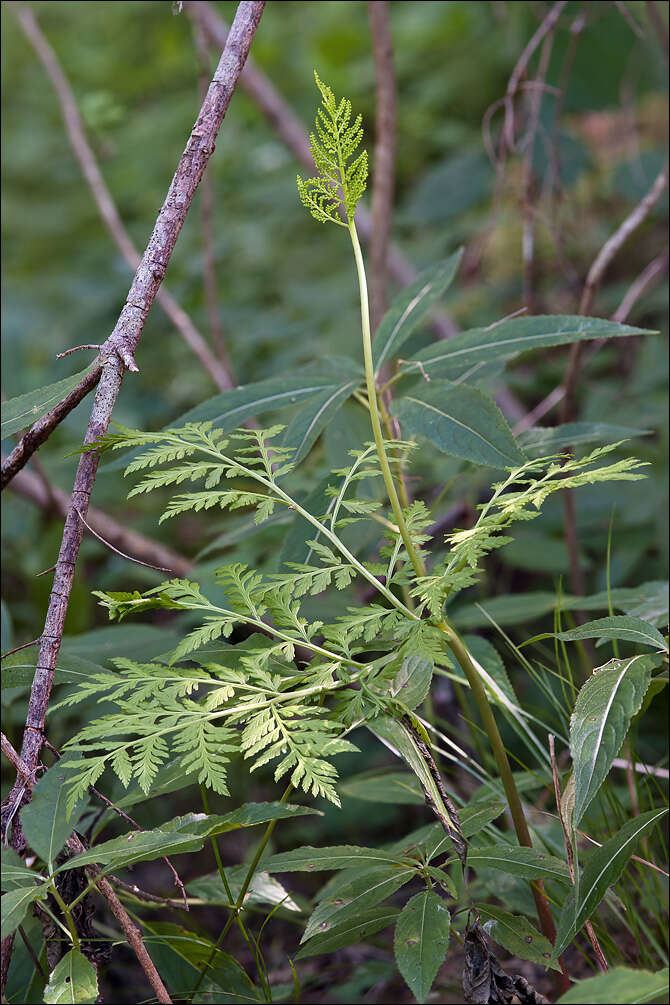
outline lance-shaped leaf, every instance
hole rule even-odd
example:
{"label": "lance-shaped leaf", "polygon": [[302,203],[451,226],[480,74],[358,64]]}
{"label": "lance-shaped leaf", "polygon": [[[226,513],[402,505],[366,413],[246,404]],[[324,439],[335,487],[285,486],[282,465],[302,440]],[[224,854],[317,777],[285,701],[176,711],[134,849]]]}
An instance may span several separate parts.
{"label": "lance-shaped leaf", "polygon": [[360,912],[348,921],[335,925],[322,935],[316,935],[305,945],[298,952],[295,959],[301,959],[325,953],[331,953],[339,949],[350,945],[359,944],[372,935],[396,922],[399,911],[392,907],[383,906],[368,909]]}
{"label": "lance-shaped leaf", "polygon": [[201,837],[210,837],[237,829],[251,827],[277,820],[308,815],[322,815],[321,812],[311,807],[269,802],[245,804],[230,813],[222,815],[209,815],[202,813],[191,813],[177,817],[161,825],[161,832]]}
{"label": "lance-shaped leaf", "polygon": [[376,866],[391,863],[402,866],[405,864],[401,856],[377,849],[346,845],[319,848],[304,846],[289,852],[277,854],[262,863],[263,869],[270,873],[277,873],[301,871],[323,871]]}
{"label": "lance-shaped leaf", "polygon": [[524,917],[508,913],[500,908],[487,905],[478,905],[478,909],[485,922],[483,927],[489,937],[513,955],[556,970],[560,969],[556,963],[551,962],[553,947],[549,940],[538,932],[536,928]]}
{"label": "lance-shaped leaf", "polygon": [[596,318],[577,316],[536,316],[512,318],[489,327],[464,331],[445,341],[441,341],[423,349],[402,365],[403,371],[413,375],[424,374],[430,378],[445,377],[452,380],[476,373],[478,367],[493,360],[510,360],[523,352],[597,338],[624,337],[635,335],[652,334],[649,331]]}
{"label": "lance-shaped leaf", "polygon": [[535,427],[522,432],[517,439],[519,444],[529,456],[547,456],[565,448],[587,443],[615,443],[650,434],[649,430],[603,423],[574,422],[546,428]]}
{"label": "lance-shaped leaf", "polygon": [[481,465],[500,469],[523,464],[526,460],[502,414],[493,400],[479,389],[467,385],[441,380],[415,385],[408,394],[394,401],[392,408],[402,425],[404,436],[424,436],[442,452]]}
{"label": "lance-shaped leaf", "polygon": [[99,864],[103,873],[123,868],[138,862],[151,860],[170,855],[180,854],[201,850],[204,838],[198,836],[167,832],[160,829],[149,831],[134,831],[96,846],[69,859],[55,871],[60,872],[90,864]]}
{"label": "lance-shaped leaf", "polygon": [[424,804],[424,798],[419,782],[414,775],[406,771],[400,772],[385,771],[381,772],[377,770],[351,777],[339,787],[340,795],[364,801],[397,804]]}
{"label": "lance-shaped leaf", "polygon": [[665,807],[647,812],[624,824],[616,834],[590,855],[584,867],[577,895],[571,894],[563,909],[558,926],[553,958],[557,959],[599,905],[609,887],[617,882],[635,849],[637,842],[656,825],[667,812]]}
{"label": "lance-shaped leaf", "polygon": [[615,659],[596,671],[583,686],[577,698],[570,725],[570,748],[572,753],[575,784],[574,827],[578,826],[587,808],[599,789],[622,745],[632,718],[640,708],[649,685],[655,660],[651,655],[640,655],[623,660]]}
{"label": "lance-shaped leaf", "polygon": [[48,892],[48,884],[42,883],[38,885],[34,883],[30,886],[26,885],[16,886],[2,895],[1,908],[2,913],[1,928],[1,939],[7,938],[22,922],[31,904],[35,901],[45,899]]}
{"label": "lance-shaped leaf", "polygon": [[94,1003],[98,997],[98,987],[96,970],[86,957],[80,951],[72,949],[62,958],[51,974],[47,985],[44,991],[43,1001],[49,1005],[57,1003]]}
{"label": "lance-shaped leaf", "polygon": [[378,716],[372,723],[368,723],[368,729],[384,743],[395,754],[405,760],[420,782],[426,801],[440,821],[445,831],[449,837],[464,868],[468,852],[467,844],[462,831],[456,807],[446,793],[436,768],[425,757],[429,754],[428,745],[423,743],[414,729],[405,725],[406,716],[403,723],[385,716]]}
{"label": "lance-shaped leaf", "polygon": [[570,876],[567,865],[562,860],[533,848],[501,844],[478,848],[470,848],[468,855],[468,864],[473,868],[495,869],[527,879],[548,878],[569,882]]}
{"label": "lance-shaped leaf", "polygon": [[558,1001],[558,1005],[635,1005],[654,1002],[667,995],[668,987],[669,971],[667,967],[656,973],[645,970],[636,970],[625,967],[615,967],[606,972],[578,982],[564,995]]}
{"label": "lance-shaped leaf", "polygon": [[2,404],[1,432],[2,439],[24,428],[33,424],[68,395],[83,379],[89,372],[90,366],[72,376],[21,395],[8,400]]}
{"label": "lance-shaped leaf", "polygon": [[[51,767],[34,787],[31,802],[21,811],[21,822],[25,836],[29,845],[52,870],[55,859],[78,822],[84,807],[84,802],[80,801],[75,807],[71,815],[66,812],[67,791],[65,785],[67,774],[63,765],[59,762]],[[72,759],[70,755],[65,755],[67,759]]]}
{"label": "lance-shaped leaf", "polygon": [[614,639],[633,642],[640,645],[667,652],[668,647],[661,633],[647,622],[637,617],[623,616],[613,616],[592,621],[584,624],[575,629],[558,633],[556,637],[564,641],[572,641],[584,639]]}
{"label": "lance-shaped leaf", "polygon": [[294,448],[295,453],[290,457],[293,463],[298,464],[305,457],[324,428],[354,391],[362,378],[356,378],[345,383],[330,386],[315,395],[301,407],[286,429],[282,441],[282,446]]}
{"label": "lance-shaped leaf", "polygon": [[424,890],[410,899],[404,907],[397,922],[394,935],[394,953],[399,970],[418,1002],[425,1001],[440,966],[444,960],[448,946],[450,931],[450,914],[442,898],[432,890]]}
{"label": "lance-shaped leaf", "polygon": [[463,249],[459,250],[444,260],[422,271],[416,279],[396,296],[376,331],[373,346],[373,360],[376,374],[382,366],[396,354],[431,308],[444,293],[453,280],[461,261]]}
{"label": "lance-shaped leaf", "polygon": [[336,884],[327,884],[328,895],[321,900],[310,917],[301,942],[306,942],[313,936],[330,930],[334,927],[359,916],[362,911],[375,906],[390,896],[416,876],[416,867],[389,862],[364,870],[353,869],[350,877],[346,870]]}

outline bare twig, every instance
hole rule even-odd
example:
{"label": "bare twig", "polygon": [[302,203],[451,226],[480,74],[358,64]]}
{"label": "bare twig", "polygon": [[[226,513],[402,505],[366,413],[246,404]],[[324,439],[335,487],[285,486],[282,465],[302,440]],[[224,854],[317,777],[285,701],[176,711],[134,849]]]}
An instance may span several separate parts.
{"label": "bare twig", "polygon": [[31,641],[27,642],[8,651],[2,654],[1,658],[4,659],[10,655],[29,647],[37,644],[41,641],[39,637]]}
{"label": "bare twig", "polygon": [[[583,315],[590,314],[598,288],[607,269],[624,244],[636,229],[641,225],[666,189],[668,181],[668,166],[667,162],[650,189],[634,209],[605,243],[596,257],[588,273],[578,312]],[[569,554],[571,589],[576,595],[583,595],[584,583],[579,554],[573,494],[568,488],[564,493],[564,516],[565,536]],[[561,405],[561,422],[570,422],[574,415],[574,402],[583,344],[577,341],[571,347],[563,383],[565,393]]]}
{"label": "bare twig", "polygon": [[59,359],[63,358],[75,352],[83,350],[100,350],[101,346],[98,344],[84,344],[82,345],[76,346],[56,354],[56,358]]}
{"label": "bare twig", "polygon": [[567,0],[561,0],[555,3],[527,44],[515,66],[508,83],[504,100],[505,108],[504,139],[508,150],[514,149],[515,141],[514,98],[531,59],[533,55],[548,33],[552,31],[567,4]]}
{"label": "bare twig", "polygon": [[99,382],[102,370],[98,365],[88,373],[68,395],[35,423],[23,436],[18,444],[2,462],[0,481],[0,490],[4,488],[21,469],[40,446],[46,441],[57,426],[83,399]]}
{"label": "bare twig", "polygon": [[668,249],[651,261],[633,282],[624,296],[618,308],[612,316],[612,320],[621,323],[625,322],[635,304],[647,291],[668,269]]}
{"label": "bare twig", "polygon": [[[558,815],[563,833],[568,867],[573,887],[575,882],[575,871],[573,847],[569,828],[565,819],[562,806],[559,776],[555,752],[555,737],[549,733],[548,740],[555,797]],[[609,967],[601,948],[591,921],[587,920],[584,927],[593,948],[598,963],[602,971],[608,971]]]}
{"label": "bare twig", "polygon": [[385,0],[368,3],[375,71],[376,97],[374,165],[374,180],[371,206],[372,228],[370,243],[371,262],[370,289],[371,322],[373,335],[387,309],[388,261],[393,199],[396,116],[396,88],[393,53],[393,46],[389,16],[389,5]]}
{"label": "bare twig", "polygon": [[[134,355],[150,309],[158,291],[193,197],[215,145],[215,141],[264,8],[264,0],[242,0],[238,7],[228,40],[158,217],[151,237],[114,330],[100,351],[103,371],[97,390],[85,439],[86,445],[95,442],[106,432],[125,369],[137,370]],[[31,771],[37,763],[42,745],[44,725],[78,554],[84,528],[76,510],[86,516],[99,458],[98,451],[84,451],[79,462],[67,516],[26,719],[21,756]]]}
{"label": "bare twig", "polygon": [[667,62],[669,57],[669,43],[668,30],[659,11],[657,4],[652,0],[647,0],[646,5],[647,14],[655,32],[659,40]]}
{"label": "bare twig", "polygon": [[[533,164],[536,136],[538,130],[543,91],[541,86],[529,91],[529,119],[525,141],[526,147],[523,168],[523,228],[522,247],[523,269],[523,301],[532,315],[535,311],[534,294],[535,213],[536,182]],[[544,85],[553,47],[553,28],[546,33],[542,46],[537,74],[536,83]]]}
{"label": "bare twig", "polygon": [[[273,129],[299,162],[310,171],[314,170],[307,131],[288,103],[282,98],[266,75],[249,58],[241,75],[240,84],[252,98]],[[191,0],[183,5],[188,16],[199,21],[208,37],[219,47],[225,42],[228,29],[226,24],[208,3]],[[392,244],[389,249],[388,268],[390,274],[400,286],[409,285],[416,277],[416,271],[399,250]],[[371,213],[360,203],[356,213],[357,228],[362,241],[369,244],[373,231]],[[440,338],[447,338],[456,333],[457,329],[453,321],[448,315],[442,313],[432,319],[433,329]]]}
{"label": "bare twig", "polygon": [[[87,512],[86,527],[95,536],[101,539],[114,550],[129,558],[151,566],[169,569],[181,578],[187,576],[193,564],[189,560],[161,543],[153,540],[119,523],[106,513],[92,506]],[[43,484],[37,476],[28,471],[22,471],[15,478],[11,486],[12,490],[26,498],[48,513],[55,513],[63,517],[67,515],[70,500],[66,493],[52,486],[50,495],[46,492]]]}
{"label": "bare twig", "polygon": [[[58,99],[72,149],[93,195],[101,216],[122,256],[133,272],[138,268],[140,256],[125,228],[99,167],[94,153],[88,142],[73,92],[54,51],[42,33],[32,10],[25,7],[10,5],[22,29],[51,80]],[[214,356],[205,340],[186,313],[164,287],[155,294],[163,310],[220,389],[225,390],[232,388],[234,383],[225,365]]]}
{"label": "bare twig", "polygon": [[174,570],[172,570],[168,567],[159,566],[134,558],[115,547],[101,535],[94,530],[82,515],[78,509],[76,509],[77,514],[87,530],[109,549],[120,556],[128,560],[155,570],[174,574]]}
{"label": "bare twig", "polygon": [[32,961],[35,968],[45,982],[48,983],[49,975],[44,970],[41,963],[27,937],[22,925],[19,925],[17,930]]}

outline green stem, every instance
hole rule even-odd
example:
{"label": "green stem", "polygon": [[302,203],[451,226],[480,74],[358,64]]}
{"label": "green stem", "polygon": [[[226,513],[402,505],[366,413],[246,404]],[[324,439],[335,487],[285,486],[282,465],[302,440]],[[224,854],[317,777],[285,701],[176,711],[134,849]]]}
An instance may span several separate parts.
{"label": "green stem", "polygon": [[71,911],[65,903],[53,882],[50,888],[50,892],[60,909],[64,918],[72,941],[73,949],[79,950],[80,946],[79,937],[72,916]]}
{"label": "green stem", "polygon": [[[349,230],[353,247],[359,283],[363,345],[367,392],[374,439],[383,476],[389,499],[407,553],[418,578],[426,574],[425,566],[410,537],[386,453],[380,420],[373,362],[367,288],[363,258],[354,222],[349,219]],[[481,679],[469,652],[453,628],[444,619],[439,625],[447,637],[447,642],[465,672],[494,755],[520,846],[532,847],[529,831],[504,745]],[[548,902],[539,880],[531,886],[543,934],[553,943],[555,939],[555,929]]]}
{"label": "green stem", "polygon": [[[192,1002],[201,985],[206,973],[214,959],[217,952],[221,947],[234,920],[238,917],[243,905],[245,897],[261,858],[276,826],[277,820],[275,819],[268,824],[248,869],[234,908],[228,918],[192,991],[186,1000],[188,1005]],[[293,790],[293,786],[289,784],[278,802],[285,803]]]}

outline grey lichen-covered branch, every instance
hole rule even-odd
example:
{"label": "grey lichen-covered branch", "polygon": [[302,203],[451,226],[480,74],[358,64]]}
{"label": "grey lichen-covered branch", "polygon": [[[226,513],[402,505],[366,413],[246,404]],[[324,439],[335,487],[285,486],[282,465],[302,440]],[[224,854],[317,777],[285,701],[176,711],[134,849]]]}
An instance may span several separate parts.
{"label": "grey lichen-covered branch", "polygon": [[[84,127],[73,92],[54,51],[42,33],[32,10],[18,5],[12,5],[13,12],[51,81],[58,99],[70,144],[95,201],[102,219],[122,256],[132,271],[136,270],[140,261],[140,255],[128,234],[98,165],[95,155],[87,139]],[[155,293],[159,304],[221,391],[234,387],[234,381],[230,370],[223,361],[217,359],[187,313],[163,286]]]}
{"label": "grey lichen-covered branch", "polygon": [[[98,385],[85,439],[86,445],[95,442],[106,432],[125,370],[136,371],[135,353],[150,309],[158,291],[193,197],[214,148],[216,139],[264,8],[264,0],[242,1],[239,6],[219,63],[159,214],[150,240],[137,270],[126,301],[113,332],[102,347],[100,357],[103,371]],[[67,515],[30,697],[21,755],[31,771],[37,763],[44,738],[44,726],[79,549],[84,529],[81,517],[86,517],[98,463],[98,451],[84,451],[79,462]],[[18,778],[10,798],[15,799],[24,784]]]}

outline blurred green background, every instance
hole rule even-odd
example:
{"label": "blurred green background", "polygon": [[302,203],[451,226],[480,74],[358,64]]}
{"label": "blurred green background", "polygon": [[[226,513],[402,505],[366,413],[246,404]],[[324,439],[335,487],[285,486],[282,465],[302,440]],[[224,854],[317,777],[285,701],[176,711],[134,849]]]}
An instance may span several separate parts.
{"label": "blurred green background", "polygon": [[[510,73],[549,7],[527,2],[395,2],[390,4],[398,90],[396,185],[393,239],[417,269],[466,245],[463,266],[445,304],[459,329],[489,324],[524,306],[522,250],[523,148],[492,165],[482,134],[487,110],[504,95]],[[585,275],[606,239],[648,190],[667,157],[667,61],[644,2],[583,4],[567,3],[556,31],[542,95],[532,165],[537,211],[532,312],[576,314]],[[110,240],[69,145],[55,93],[6,3],[2,8],[3,252],[2,392],[9,398],[79,371],[89,354],[56,360],[56,353],[82,343],[101,343],[111,332],[128,290],[130,273]],[[319,227],[297,203],[295,161],[243,90],[237,89],[210,164],[219,320],[237,384],[301,368],[329,353],[359,357],[358,301],[350,249],[338,228]],[[75,92],[91,143],[129,234],[143,250],[200,105],[198,77],[202,69],[190,20],[168,2],[40,3],[32,6]],[[590,593],[606,587],[605,554],[612,520],[612,585],[627,586],[667,578],[667,265],[665,275],[641,297],[627,320],[661,335],[605,347],[583,366],[578,389],[578,417],[653,431],[633,444],[634,453],[652,463],[647,482],[589,488],[577,500],[582,552]],[[307,127],[317,104],[312,69],[363,113],[369,151],[374,139],[374,81],[367,3],[335,2],[268,2],[251,54]],[[136,356],[141,373],[126,375],[113,418],[126,425],[157,430],[217,390],[156,304],[151,313]],[[3,652],[40,635],[52,579],[36,576],[56,561],[63,524],[9,491],[3,495]],[[246,537],[244,518],[191,516],[158,529],[156,501],[127,501],[118,468],[102,461],[92,503],[192,559],[211,544],[199,567],[205,582],[232,539],[237,560],[273,567],[286,527],[280,524]],[[514,544],[491,559],[484,580],[465,597],[473,628],[481,629],[471,604],[480,597],[555,590],[568,571],[558,499]],[[65,631],[72,636],[106,624],[90,590],[143,588],[159,581],[161,574],[130,564],[86,536],[81,553]],[[667,193],[614,261],[596,298],[593,314],[609,317],[646,265],[667,250]],[[214,347],[203,287],[202,205],[197,194],[169,265],[166,284]],[[429,497],[459,475],[443,504],[475,504],[492,476],[431,452],[416,470]],[[85,401],[60,427],[39,454],[40,467],[54,485],[69,491],[90,409]],[[530,410],[562,380],[568,351],[531,354],[509,370],[504,384]],[[341,458],[360,420],[348,404],[297,474],[298,486],[307,491]],[[345,801],[343,815],[329,811],[321,826],[329,842],[357,834],[360,804]],[[7,732],[19,744],[26,691],[7,692]],[[374,840],[407,809],[376,807]],[[542,621],[514,612],[519,638],[541,630]],[[53,725],[53,742],[62,742],[74,724],[69,714]],[[435,338],[427,326],[414,336],[408,354]],[[491,134],[496,142],[502,120],[500,107],[491,117]],[[661,720],[645,739],[654,757]],[[230,23],[235,3],[212,5]],[[295,838],[320,842],[313,823]],[[336,1000],[358,1000],[358,985]],[[209,52],[207,72],[215,67],[219,54]],[[361,771],[369,753],[351,765]],[[558,422],[556,410],[542,422]]]}

